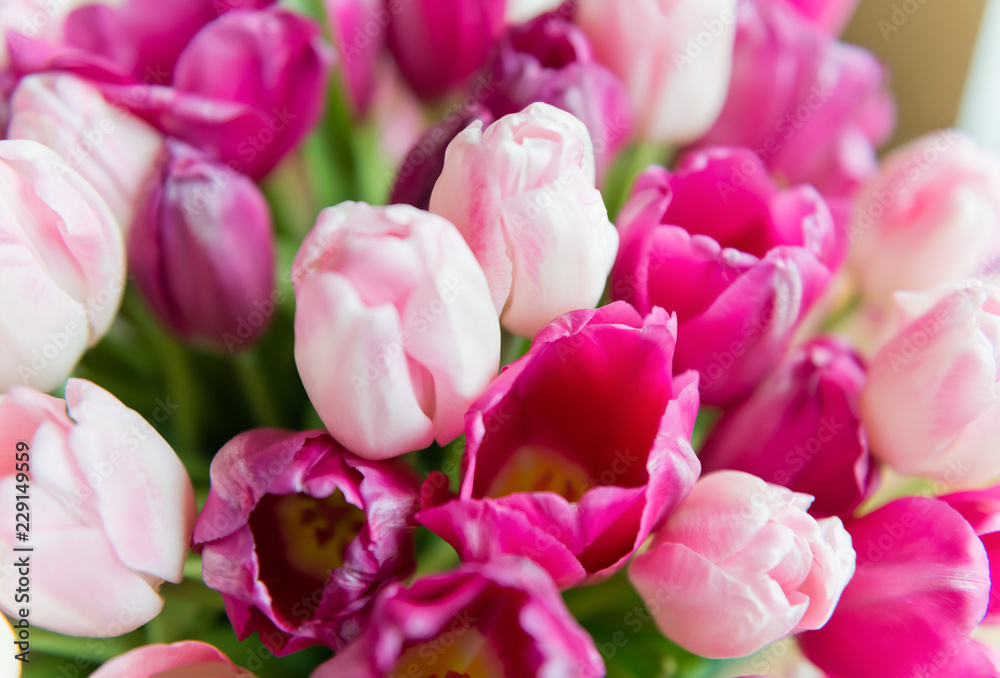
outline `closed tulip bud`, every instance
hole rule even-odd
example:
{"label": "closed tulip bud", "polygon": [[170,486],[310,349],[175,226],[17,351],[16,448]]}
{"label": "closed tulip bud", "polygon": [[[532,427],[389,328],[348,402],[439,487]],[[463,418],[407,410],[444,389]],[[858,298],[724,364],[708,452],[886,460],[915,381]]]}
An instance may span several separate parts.
{"label": "closed tulip bud", "polygon": [[444,168],[431,196],[430,210],[445,217],[458,227],[486,274],[494,304],[504,327],[515,334],[530,337],[555,317],[572,310],[594,307],[599,301],[618,248],[618,234],[608,217],[602,196],[595,186],[595,161],[590,136],[584,124],[569,113],[539,102],[516,114],[505,116],[485,129],[475,122],[450,142]]}
{"label": "closed tulip bud", "polygon": [[215,678],[255,678],[252,673],[235,665],[224,653],[210,645],[194,641],[183,641],[167,645],[163,644],[145,645],[131,650],[113,658],[101,665],[97,671],[91,674],[92,678],[160,678],[188,676],[201,676]]}
{"label": "closed tulip bud", "polygon": [[859,190],[850,230],[850,267],[865,301],[871,305],[885,309],[892,306],[892,295],[898,290],[917,291],[960,280],[996,278],[1000,272],[1000,158],[957,130],[947,130],[923,137],[887,155],[878,173]]}
{"label": "closed tulip bud", "polygon": [[0,239],[4,244],[0,258],[0,346],[0,392],[18,383],[49,391],[64,382],[85,350],[99,341],[115,319],[125,285],[124,250],[121,233],[111,211],[91,185],[51,150],[32,140],[0,140],[0,204],[5,205],[6,215],[0,222]]}
{"label": "closed tulip bud", "polygon": [[952,285],[924,292],[898,296],[903,316],[899,332],[885,344],[871,362],[867,385],[861,399],[861,408],[873,455],[901,474],[927,476],[950,486],[968,488],[1000,475],[1000,457],[995,449],[1000,433],[1000,392],[996,386],[1000,357],[1000,288],[976,282],[970,285]]}
{"label": "closed tulip bud", "polygon": [[732,68],[734,38],[736,31],[736,0],[582,0],[575,19],[591,41],[597,59],[625,82],[635,115],[636,133],[644,139],[661,143],[685,143],[698,137],[710,128],[722,109]]}
{"label": "closed tulip bud", "polygon": [[517,113],[534,102],[548,103],[572,114],[585,124],[593,141],[598,177],[604,176],[619,149],[628,139],[632,125],[632,113],[627,91],[620,79],[594,59],[588,39],[577,26],[554,15],[545,15],[523,26],[511,29],[497,44],[487,66],[491,78],[497,85],[485,96],[484,105],[497,117]]}
{"label": "closed tulip bud", "polygon": [[393,457],[428,446],[434,439],[443,445],[461,434],[466,410],[495,376],[499,365],[500,329],[484,275],[456,228],[441,217],[404,205],[374,208],[362,203],[348,202],[323,211],[296,257],[291,274],[296,298],[295,357],[300,377],[313,404],[331,434],[355,454],[371,459]]}
{"label": "closed tulip bud", "polygon": [[778,367],[763,379],[749,397],[725,412],[699,454],[705,471],[728,469],[749,472],[765,480],[816,497],[809,510],[813,516],[848,515],[874,490],[877,468],[869,454],[858,402],[865,380],[865,370],[858,357],[843,342],[831,337],[818,339],[792,350]]}
{"label": "closed tulip bud", "polygon": [[642,596],[661,602],[653,617],[665,635],[685,649],[710,659],[746,656],[790,634],[824,626],[855,571],[855,555],[850,536],[838,518],[815,519],[806,512],[813,498],[765,482],[749,473],[722,471],[704,475],[655,537],[649,549],[636,557],[629,569],[629,578]]}
{"label": "closed tulip bud", "polygon": [[14,92],[12,103],[13,115],[8,132],[8,138],[35,140],[54,150],[95,188],[111,209],[122,231],[128,235],[138,204],[144,199],[143,190],[156,169],[156,164],[163,148],[162,134],[125,110],[111,106],[97,89],[86,81],[70,74],[47,73],[24,78]]}
{"label": "closed tulip bud", "polygon": [[389,15],[387,31],[388,45],[402,74],[419,97],[427,99],[437,98],[462,85],[485,61],[491,45],[504,29],[505,0],[393,0],[386,3]]}
{"label": "closed tulip bud", "polygon": [[[30,477],[30,546],[50,557],[31,560],[30,623],[65,635],[105,638],[123,635],[153,619],[164,606],[158,591],[163,581],[180,582],[197,511],[192,486],[183,464],[163,438],[144,419],[105,390],[86,380],[70,379],[64,401],[24,387],[17,387],[0,396],[0,443],[13,462],[15,448],[30,461],[17,468],[13,463],[0,469],[0,493],[10,506],[0,529],[0,550],[4,572],[14,572],[15,545],[14,497],[25,473]],[[20,606],[15,601],[18,577],[0,579],[0,608],[13,617]]]}
{"label": "closed tulip bud", "polygon": [[256,337],[274,311],[274,256],[269,208],[258,187],[247,177],[178,142],[170,141],[161,171],[137,217],[129,243],[130,268],[142,293],[162,321],[182,338],[223,347],[232,352]]}

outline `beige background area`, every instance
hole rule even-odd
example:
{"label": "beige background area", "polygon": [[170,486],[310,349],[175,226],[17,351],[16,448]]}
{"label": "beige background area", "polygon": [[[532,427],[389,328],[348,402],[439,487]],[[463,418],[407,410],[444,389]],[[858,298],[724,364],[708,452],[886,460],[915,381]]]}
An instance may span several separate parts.
{"label": "beige background area", "polygon": [[892,88],[897,97],[899,122],[895,136],[888,147],[894,146],[936,129],[957,124],[962,94],[986,0],[861,0],[858,9],[842,39],[869,48],[885,62],[893,73]]}

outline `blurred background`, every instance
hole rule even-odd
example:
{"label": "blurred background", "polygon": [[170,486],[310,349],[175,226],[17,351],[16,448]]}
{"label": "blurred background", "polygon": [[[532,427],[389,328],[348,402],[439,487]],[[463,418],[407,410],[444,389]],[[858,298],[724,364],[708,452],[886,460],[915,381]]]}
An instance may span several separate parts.
{"label": "blurred background", "polygon": [[895,134],[887,149],[901,144],[941,127],[958,126],[995,151],[1000,152],[1000,0],[862,0],[854,17],[842,39],[868,48],[881,58],[893,72],[892,87],[897,97],[899,109],[899,123]]}

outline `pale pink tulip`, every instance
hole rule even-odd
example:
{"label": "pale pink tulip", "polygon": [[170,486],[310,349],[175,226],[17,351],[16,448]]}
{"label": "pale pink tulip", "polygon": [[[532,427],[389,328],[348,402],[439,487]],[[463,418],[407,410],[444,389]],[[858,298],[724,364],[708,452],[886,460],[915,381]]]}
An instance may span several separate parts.
{"label": "pale pink tulip", "polygon": [[769,483],[749,474],[736,471],[720,471],[703,476],[680,507],[673,513],[648,550],[635,557],[628,574],[641,595],[662,602],[654,616],[663,634],[685,649],[711,659],[746,656],[791,633],[820,628],[828,621],[855,568],[855,555],[849,535],[839,518],[814,519],[806,512],[813,498]]}
{"label": "pale pink tulip", "polygon": [[635,111],[637,134],[650,141],[678,144],[691,141],[703,134],[712,126],[722,109],[729,84],[736,30],[736,0],[582,0],[576,19],[590,39],[597,59],[625,82]]}
{"label": "pale pink tulip", "polygon": [[956,487],[971,487],[1000,475],[1000,457],[997,453],[997,442],[1000,438],[1000,288],[975,283],[938,288],[926,292],[898,295],[903,317],[898,334],[883,346],[870,365],[868,383],[861,397],[862,420],[868,433],[872,453],[900,473],[926,476]]}
{"label": "pale pink tulip", "polygon": [[960,132],[949,130],[925,136],[889,154],[883,161],[878,174],[865,184],[859,192],[849,233],[851,242],[850,267],[866,301],[881,307],[890,307],[893,293],[900,290],[924,290],[961,279],[995,277],[1000,270],[1000,158]]}
{"label": "pale pink tulip", "polygon": [[[30,651],[30,620],[25,619],[16,632],[9,621],[5,616],[0,615],[0,641],[6,648],[16,648],[11,652],[5,652],[0,658],[0,674],[9,678],[19,678],[21,674],[22,662],[15,656],[17,653]],[[15,619],[19,622],[24,618],[15,615]],[[23,631],[22,638],[17,636]],[[30,658],[30,653],[24,656]],[[18,643],[24,643],[23,647]]]}
{"label": "pale pink tulip", "polygon": [[116,657],[102,665],[95,673],[91,674],[91,678],[254,678],[252,673],[234,665],[225,654],[210,645],[194,641],[184,641],[166,645],[160,644],[141,646]]}
{"label": "pale pink tulip", "polygon": [[54,152],[33,140],[0,140],[0,201],[6,212],[0,223],[0,240],[3,244],[0,265],[0,393],[17,383],[50,391],[65,380],[87,347],[95,344],[108,329],[117,312],[125,282],[123,240],[112,213],[93,187]]}
{"label": "pale pink tulip", "polygon": [[441,217],[404,205],[374,208],[362,203],[347,202],[322,212],[315,228],[306,238],[293,264],[292,275],[296,298],[295,353],[299,374],[316,410],[332,435],[351,452],[370,459],[388,458],[425,447],[435,439],[443,445],[462,433],[465,412],[496,374],[499,365],[500,331],[484,274],[456,228]]}
{"label": "pale pink tulip", "polygon": [[603,200],[595,185],[595,163],[592,142],[584,124],[572,115],[547,104],[534,103],[517,114],[507,115],[485,129],[476,121],[456,137],[448,147],[444,167],[431,195],[430,210],[456,224],[485,272],[494,303],[506,330],[531,338],[541,327],[564,312],[596,306],[618,250],[618,234],[609,220]]}
{"label": "pale pink tulip", "polygon": [[14,92],[12,103],[13,114],[8,133],[10,139],[28,139],[40,142],[57,152],[66,163],[91,183],[111,209],[123,233],[128,233],[146,183],[154,173],[163,145],[162,135],[148,124],[124,110],[111,106],[93,85],[71,74],[47,73],[24,78]]}
{"label": "pale pink tulip", "polygon": [[[5,452],[22,448],[28,460],[18,467],[6,462],[0,472],[0,551],[5,571],[10,572],[17,560],[13,547],[26,545],[35,548],[31,568],[31,624],[63,634],[92,637],[113,637],[132,631],[158,615],[164,603],[157,590],[164,581],[180,582],[196,515],[193,489],[183,465],[169,446],[143,418],[100,387],[86,380],[70,379],[64,401],[24,387],[16,387],[0,397],[0,444]],[[21,472],[29,475],[30,517],[27,541],[15,541],[15,494],[24,494]],[[0,609],[15,615],[16,576],[0,581]]]}

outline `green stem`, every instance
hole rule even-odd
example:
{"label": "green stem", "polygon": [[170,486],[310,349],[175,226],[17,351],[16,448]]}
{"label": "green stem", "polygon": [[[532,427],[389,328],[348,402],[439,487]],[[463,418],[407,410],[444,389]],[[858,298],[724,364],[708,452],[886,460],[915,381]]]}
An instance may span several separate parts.
{"label": "green stem", "polygon": [[144,633],[140,630],[114,638],[101,639],[69,637],[35,627],[31,629],[31,650],[67,659],[84,661],[98,664],[144,644]]}
{"label": "green stem", "polygon": [[235,358],[233,364],[243,392],[258,424],[267,428],[280,428],[282,421],[281,415],[276,407],[256,353],[255,348],[239,353]]}

